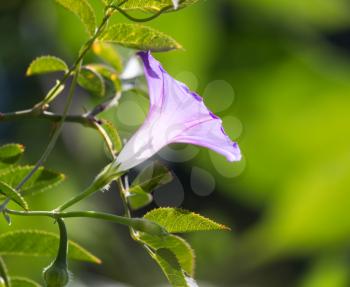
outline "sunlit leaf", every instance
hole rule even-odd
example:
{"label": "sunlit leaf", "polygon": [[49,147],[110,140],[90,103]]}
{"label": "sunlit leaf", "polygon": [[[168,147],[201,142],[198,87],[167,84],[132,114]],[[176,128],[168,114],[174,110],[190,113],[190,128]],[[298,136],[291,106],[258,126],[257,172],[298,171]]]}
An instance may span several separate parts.
{"label": "sunlit leaf", "polygon": [[110,64],[116,71],[121,72],[123,68],[122,60],[119,54],[114,46],[110,44],[101,42],[99,41],[95,41],[92,47],[93,52],[102,59],[108,64]]}
{"label": "sunlit leaf", "polygon": [[[167,7],[166,12],[171,11],[175,11],[173,1],[175,0],[128,0],[127,2],[120,6],[123,10],[137,10],[149,12],[158,12],[163,9]],[[179,2],[179,8],[184,8],[193,4],[194,4],[200,0],[185,0],[181,1],[181,0]],[[103,0],[106,5],[110,3],[111,0]],[[119,0],[115,2],[118,4],[124,1],[123,0]]]}
{"label": "sunlit leaf", "polygon": [[105,85],[104,81],[102,77],[97,71],[85,66],[81,70],[78,77],[78,84],[90,93],[95,96],[102,97],[105,95]]}
{"label": "sunlit leaf", "polygon": [[[36,256],[45,256],[54,257],[57,253],[59,242],[59,235],[38,230],[19,230],[6,233],[0,235],[0,255]],[[85,261],[99,264],[102,261],[73,241],[69,241],[68,256],[71,259]]]}
{"label": "sunlit leaf", "polygon": [[[21,195],[26,196],[42,192],[52,188],[64,180],[65,176],[63,174],[48,170],[40,167],[36,173],[27,181],[21,189]],[[0,180],[15,188],[28,173],[32,170],[33,166],[19,166],[13,168],[0,171]]]}
{"label": "sunlit leaf", "polygon": [[0,147],[0,169],[2,169],[14,164],[20,159],[23,154],[25,149],[23,145],[19,144],[9,144],[1,146]]}
{"label": "sunlit leaf", "polygon": [[1,181],[0,182],[0,193],[11,199],[11,200],[15,202],[24,209],[27,210],[28,210],[28,205],[27,203],[21,195],[13,188],[9,185]]}
{"label": "sunlit leaf", "polygon": [[144,233],[139,234],[139,239],[146,244],[153,250],[155,251],[162,249],[166,249],[172,252],[175,256],[182,270],[188,274],[192,276],[194,272],[195,262],[195,256],[193,251],[189,244],[183,239],[177,236],[169,234],[162,236],[154,236]]}
{"label": "sunlit leaf", "polygon": [[41,285],[40,285],[34,281],[28,278],[20,277],[10,277],[11,287],[41,287]]}
{"label": "sunlit leaf", "polygon": [[133,188],[132,192],[127,194],[127,200],[129,205],[131,209],[136,210],[146,206],[152,202],[153,198],[151,194],[144,191],[143,191],[141,187],[137,186]]}
{"label": "sunlit leaf", "polygon": [[187,284],[185,275],[176,257],[170,250],[166,249],[158,249],[152,256],[152,257],[158,264],[161,268],[168,280],[171,285],[176,287],[180,286],[185,287],[189,286]]}
{"label": "sunlit leaf", "polygon": [[229,228],[221,224],[215,222],[198,214],[186,210],[175,208],[160,208],[150,211],[143,217],[152,221],[157,223],[166,229],[169,233],[181,233],[199,231],[224,230],[230,230]]}
{"label": "sunlit leaf", "polygon": [[73,13],[81,20],[90,36],[91,36],[95,33],[96,25],[96,17],[93,9],[90,4],[87,0],[55,0],[57,3],[61,5],[66,9]]}
{"label": "sunlit leaf", "polygon": [[51,56],[41,56],[32,61],[26,72],[26,76],[30,76],[38,74],[43,74],[52,72],[63,71],[67,71],[68,67],[66,63],[61,59],[57,57]]}
{"label": "sunlit leaf", "polygon": [[152,28],[138,24],[131,24],[121,23],[110,26],[102,36],[101,40],[105,42],[109,42],[121,45],[126,47],[131,48],[142,50],[149,50],[158,52],[171,50],[183,48],[174,39],[167,35]]}

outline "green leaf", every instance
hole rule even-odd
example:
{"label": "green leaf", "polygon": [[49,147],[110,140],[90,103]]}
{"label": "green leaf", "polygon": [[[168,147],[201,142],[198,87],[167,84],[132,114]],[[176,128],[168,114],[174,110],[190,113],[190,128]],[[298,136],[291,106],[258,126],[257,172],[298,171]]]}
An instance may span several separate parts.
{"label": "green leaf", "polygon": [[116,71],[121,72],[122,72],[123,68],[122,60],[119,54],[114,46],[110,44],[101,42],[99,41],[95,41],[92,47],[93,52],[108,64],[110,64]]}
{"label": "green leaf", "polygon": [[90,93],[95,96],[101,97],[105,96],[105,85],[104,81],[102,77],[96,70],[92,69],[87,66],[86,66],[81,69],[81,70],[78,77],[78,84]]}
{"label": "green leaf", "polygon": [[[21,195],[26,196],[42,192],[54,187],[65,179],[65,176],[61,173],[59,173],[45,169],[41,166],[32,177],[24,185],[21,189]],[[13,168],[7,169],[3,171],[0,171],[0,180],[15,188],[28,173],[32,170],[33,166],[19,166]]]}
{"label": "green leaf", "polygon": [[15,202],[24,209],[27,210],[28,210],[28,205],[27,203],[21,195],[13,188],[7,184],[1,181],[0,182],[0,193],[11,199],[11,200]]}
{"label": "green leaf", "polygon": [[161,186],[168,183],[172,181],[173,177],[172,174],[167,167],[160,162],[156,161],[157,162],[152,163],[142,170],[132,183],[128,192],[132,193],[135,188],[141,188],[145,192],[150,193]]}
{"label": "green leaf", "polygon": [[23,154],[25,149],[23,145],[19,144],[8,144],[0,147],[0,169],[6,168],[14,164],[20,159]]}
{"label": "green leaf", "polygon": [[34,281],[28,278],[20,277],[10,277],[11,287],[41,287],[41,285],[40,285]]}
{"label": "green leaf", "polygon": [[161,268],[168,280],[171,285],[174,286],[178,287],[188,286],[187,284],[185,275],[180,265],[177,260],[176,256],[170,251],[167,249],[159,249],[153,254],[153,258],[158,264]]}
{"label": "green leaf", "polygon": [[26,72],[26,75],[29,76],[54,72],[61,71],[67,71],[68,67],[66,63],[61,59],[57,57],[51,56],[41,56],[32,61]]}
{"label": "green leaf", "polygon": [[120,151],[122,147],[122,144],[121,139],[119,133],[117,129],[113,124],[113,123],[107,120],[104,120],[103,123],[103,128],[112,142],[114,154]]}
{"label": "green leaf", "polygon": [[96,72],[102,76],[107,82],[107,85],[109,80],[112,83],[113,93],[116,94],[120,91],[121,91],[121,81],[120,81],[118,73],[112,68],[106,65],[102,64],[90,64],[86,66],[86,67]]}
{"label": "green leaf", "polygon": [[[128,1],[120,7],[124,10],[138,10],[147,12],[151,12],[155,13],[167,7],[169,7],[170,8],[166,10],[166,12],[175,11],[173,7],[173,3],[172,0],[128,0]],[[182,0],[184,1],[180,1],[179,8],[184,8],[193,4],[194,4],[200,0]],[[103,0],[106,5],[108,5],[111,0]],[[122,2],[123,2],[123,0],[119,0],[116,2],[116,6],[117,5]]]}
{"label": "green leaf", "polygon": [[[157,255],[164,254],[164,251],[160,251],[165,249],[169,251],[174,255],[176,260],[169,260],[169,258],[159,257],[167,262],[167,269],[172,266],[172,269],[177,270],[176,274],[181,274],[185,277],[185,273],[191,276],[193,276],[195,264],[195,256],[193,251],[189,244],[183,239],[177,236],[171,234],[160,236],[155,236],[148,234],[144,233],[140,233],[138,239],[140,241],[150,247],[153,252]],[[173,264],[177,261],[180,268],[176,267],[177,264]],[[174,285],[177,286],[188,286],[186,285]],[[159,264],[164,268],[163,264]],[[160,263],[163,263],[162,259]],[[156,255],[156,259],[158,259]]]}
{"label": "green leaf", "polygon": [[159,208],[151,211],[147,213],[144,217],[145,218],[158,224],[165,228],[169,233],[181,233],[199,231],[224,230],[229,230],[231,229],[221,224],[215,222],[198,214],[186,210],[175,208]]}
{"label": "green leaf", "polygon": [[93,9],[90,4],[87,0],[57,0],[55,1],[69,11],[73,13],[81,20],[90,36],[94,35],[96,28],[96,17]]}
{"label": "green leaf", "polygon": [[164,248],[170,250],[176,257],[182,269],[189,275],[193,275],[194,271],[195,263],[195,256],[193,251],[189,244],[183,239],[175,235],[170,234],[162,236],[154,236],[147,233],[140,233],[139,239],[153,249],[153,250],[164,249]]}
{"label": "green leaf", "polygon": [[138,24],[132,24],[120,23],[108,27],[101,37],[101,40],[105,42],[109,42],[121,45],[126,47],[131,48],[142,50],[149,50],[157,52],[167,51],[177,49],[182,49],[181,45],[177,43],[174,39],[167,35],[152,28]]}
{"label": "green leaf", "polygon": [[[46,256],[53,257],[57,254],[57,250],[59,245],[59,236],[53,233],[37,230],[16,230],[18,231],[8,232],[0,235],[0,255],[36,256]],[[85,261],[99,264],[102,262],[98,258],[76,243],[72,241],[69,241],[68,256],[71,259]]]}
{"label": "green leaf", "polygon": [[150,193],[162,185],[170,182],[173,178],[171,172],[163,165],[159,162],[155,162],[146,167],[137,177],[133,182],[128,191],[127,198],[130,208],[136,210],[148,205],[152,202],[153,198]]}
{"label": "green leaf", "polygon": [[2,257],[0,257],[0,282],[4,283],[3,284],[2,286],[0,283],[0,286],[11,287],[10,284],[8,276],[8,270],[6,265]]}
{"label": "green leaf", "polygon": [[132,210],[137,210],[141,208],[146,206],[152,202],[153,198],[151,194],[144,192],[141,188],[137,186],[138,187],[133,188],[133,191],[127,195],[127,200],[129,205]]}

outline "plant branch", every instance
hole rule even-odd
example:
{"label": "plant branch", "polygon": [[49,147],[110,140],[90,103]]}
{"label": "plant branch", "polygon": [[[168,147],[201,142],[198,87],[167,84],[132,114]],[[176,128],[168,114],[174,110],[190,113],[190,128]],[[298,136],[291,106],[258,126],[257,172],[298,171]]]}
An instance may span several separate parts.
{"label": "plant branch", "polygon": [[54,219],[63,218],[90,218],[103,220],[116,223],[127,226],[131,227],[139,231],[145,232],[156,235],[163,235],[167,233],[162,227],[155,223],[145,219],[141,218],[131,218],[110,214],[101,212],[89,211],[58,212],[52,211],[20,211],[8,209],[4,209],[6,213],[19,216],[44,217],[50,217]]}
{"label": "plant branch", "polygon": [[[59,122],[63,119],[63,115],[54,113],[47,111],[40,111],[33,109],[29,109],[21,111],[9,113],[0,113],[0,122],[6,122],[15,120],[32,119],[43,119],[51,121],[55,123]],[[65,122],[69,122],[82,124],[82,125],[94,128],[94,124],[93,123],[95,119],[91,117],[84,115],[67,115],[65,118]]]}

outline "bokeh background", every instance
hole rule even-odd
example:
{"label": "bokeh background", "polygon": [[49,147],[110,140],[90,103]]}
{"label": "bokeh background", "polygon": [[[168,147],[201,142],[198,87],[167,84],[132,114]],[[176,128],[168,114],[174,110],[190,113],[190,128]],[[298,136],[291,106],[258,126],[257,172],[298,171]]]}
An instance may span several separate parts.
{"label": "bokeh background", "polygon": [[[178,205],[211,217],[232,227],[230,234],[217,232],[193,234],[186,237],[197,252],[197,277],[201,286],[289,287],[350,287],[350,37],[350,3],[346,0],[265,0],[218,0],[201,2],[180,12],[165,15],[148,24],[171,35],[184,46],[186,50],[155,55],[169,72],[203,95],[209,107],[222,117],[228,133],[238,141],[244,154],[243,162],[230,164],[212,152],[194,147],[174,146],[157,156],[174,171],[177,180],[156,192],[156,204],[161,205]],[[50,1],[36,0],[0,0],[0,111],[5,112],[28,108],[40,100],[55,80],[55,76],[24,78],[25,70],[32,59],[42,54],[55,54],[71,64],[86,36],[79,20]],[[101,266],[72,262],[70,268],[74,274],[73,286],[166,286],[165,279],[156,265],[139,246],[131,241],[125,228],[97,221],[73,219],[67,223],[72,238],[91,250],[104,261]],[[107,161],[104,146],[95,132],[70,123],[47,164],[50,168],[64,172],[69,178],[60,187],[30,199],[31,208],[51,209],[83,189]],[[23,142],[27,150],[23,163],[35,163],[47,143],[52,127],[48,122],[36,120],[0,124],[0,143]],[[130,93],[123,95],[119,112],[113,111],[108,115],[118,126],[123,137],[128,137],[142,121],[147,110],[147,99]],[[41,269],[50,262],[50,258],[31,258],[7,257],[11,275],[25,275],[40,281]],[[110,191],[96,195],[81,207],[92,209],[121,213],[122,207],[113,186]],[[13,218],[13,224],[9,228],[3,220],[0,225],[2,232],[24,227],[57,231],[51,220],[38,218],[32,219]],[[81,90],[74,103],[73,112],[82,112],[97,103]],[[102,13],[102,6],[98,0],[90,1]],[[62,103],[59,99],[53,108],[59,111]],[[113,21],[126,21],[117,15]]]}

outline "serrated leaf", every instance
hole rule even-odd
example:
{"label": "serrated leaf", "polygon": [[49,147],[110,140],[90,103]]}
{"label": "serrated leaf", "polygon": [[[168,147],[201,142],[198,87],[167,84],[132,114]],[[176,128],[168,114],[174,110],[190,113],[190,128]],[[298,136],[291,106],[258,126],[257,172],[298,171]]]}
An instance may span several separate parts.
{"label": "serrated leaf", "polygon": [[20,159],[23,154],[25,149],[23,145],[19,144],[8,144],[0,147],[0,169],[6,168],[14,164]]}
{"label": "serrated leaf", "polygon": [[10,284],[8,276],[8,270],[6,265],[2,257],[0,257],[0,277],[2,280],[4,284],[2,285],[6,287],[11,287]]}
{"label": "serrated leaf", "polygon": [[116,153],[120,151],[122,147],[122,144],[121,139],[119,133],[117,129],[113,124],[113,123],[107,120],[104,120],[103,127],[110,139],[112,143],[114,153]]}
{"label": "serrated leaf", "polygon": [[139,186],[137,186],[133,188],[132,192],[127,194],[127,200],[129,205],[132,210],[137,210],[141,208],[146,206],[152,202],[153,198],[153,196],[149,193],[144,192]]}
{"label": "serrated leaf", "polygon": [[[57,253],[59,242],[59,236],[53,233],[37,230],[19,230],[6,233],[0,235],[0,255],[36,256],[45,256],[54,257]],[[68,257],[71,259],[90,262],[99,264],[102,262],[98,258],[76,243],[70,240],[68,250]]]}
{"label": "serrated leaf", "polygon": [[193,251],[189,244],[183,239],[177,236],[170,234],[162,236],[155,236],[145,233],[140,233],[139,239],[153,250],[155,251],[162,249],[167,249],[171,251],[175,255],[178,262],[182,269],[188,274],[192,276],[194,272],[195,262],[195,256]]}
{"label": "serrated leaf", "polygon": [[94,35],[96,28],[96,18],[95,13],[92,7],[88,1],[86,0],[55,0],[55,1],[69,11],[73,13],[81,20],[90,36]]}
{"label": "serrated leaf", "polygon": [[92,47],[93,52],[108,64],[110,64],[116,71],[121,72],[123,69],[122,59],[114,46],[110,44],[101,42],[99,41],[95,41]]}
{"label": "serrated leaf", "polygon": [[167,232],[172,233],[181,233],[199,231],[224,230],[230,230],[229,228],[221,224],[215,222],[198,214],[185,210],[177,208],[160,208],[150,211],[143,217],[156,223],[165,228]]}
{"label": "serrated leaf", "polygon": [[167,35],[152,28],[138,24],[132,24],[120,23],[108,27],[101,37],[101,40],[105,42],[109,42],[121,45],[130,48],[142,50],[149,50],[157,52],[167,51],[177,49],[182,49],[181,45],[177,43],[174,39]]}
{"label": "serrated leaf", "polygon": [[102,77],[96,70],[92,69],[87,66],[84,66],[80,71],[78,78],[78,84],[83,88],[89,92],[91,94],[95,96],[101,97],[105,96],[105,85],[104,81]]}
{"label": "serrated leaf", "polygon": [[54,72],[61,71],[67,71],[68,67],[66,63],[61,59],[57,57],[51,56],[41,56],[32,61],[26,72],[26,75],[29,76]]}
{"label": "serrated leaf", "polygon": [[189,286],[187,284],[185,275],[180,265],[177,260],[176,256],[170,251],[167,249],[159,249],[153,254],[153,258],[158,264],[161,268],[168,280],[171,285],[177,287],[185,287]]}
{"label": "serrated leaf", "polygon": [[141,188],[145,192],[151,193],[152,192],[159,187],[172,181],[173,177],[172,174],[167,167],[160,162],[156,161],[156,162],[152,163],[142,170],[135,179],[132,183],[129,189],[129,192],[132,193],[134,188]]}
{"label": "serrated leaf", "polygon": [[42,287],[38,283],[28,278],[20,277],[10,277],[11,287]]}
{"label": "serrated leaf", "polygon": [[11,200],[15,202],[21,207],[26,210],[28,210],[28,205],[27,203],[21,195],[13,188],[9,185],[2,181],[0,181],[0,193],[11,199]]}
{"label": "serrated leaf", "polygon": [[[65,179],[65,177],[63,174],[48,170],[40,167],[34,175],[25,183],[20,192],[22,196],[26,196],[42,192],[54,187]],[[1,171],[0,172],[0,180],[15,188],[28,173],[32,170],[33,166],[19,166]]]}
{"label": "serrated leaf", "polygon": [[[156,13],[165,8],[170,7],[165,12],[175,11],[177,9],[174,9],[173,0],[129,0],[120,7],[124,10],[137,10]],[[200,0],[182,0],[184,1],[179,1],[179,4],[178,8],[184,8],[194,4]],[[116,5],[120,4],[124,0],[118,0],[117,2],[116,0]],[[107,4],[112,0],[103,0],[107,6]]]}

